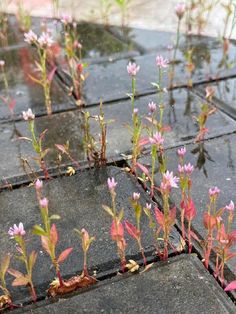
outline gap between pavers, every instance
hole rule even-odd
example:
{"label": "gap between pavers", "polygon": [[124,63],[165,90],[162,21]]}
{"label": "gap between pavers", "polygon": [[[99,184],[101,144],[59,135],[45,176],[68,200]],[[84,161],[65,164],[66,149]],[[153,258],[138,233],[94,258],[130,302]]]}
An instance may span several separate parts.
{"label": "gap between pavers", "polygon": [[[186,145],[187,153],[185,159],[186,164],[189,162],[194,165],[195,169],[192,175],[192,195],[197,211],[197,215],[192,224],[193,229],[200,239],[203,239],[206,234],[206,231],[203,225],[203,214],[207,209],[207,205],[209,201],[208,192],[209,188],[216,186],[221,190],[217,203],[217,209],[224,207],[230,203],[232,199],[236,204],[235,191],[236,183],[235,162],[234,157],[236,153],[235,142],[236,138],[236,134],[232,134],[209,140],[195,144]],[[167,166],[169,171],[172,171],[176,174],[178,174],[178,167],[177,148],[175,148],[166,150]],[[230,281],[235,279],[236,273],[235,267],[236,263],[236,259],[233,259],[226,263],[226,280]],[[179,207],[181,196],[180,189],[174,189],[171,198],[177,207]],[[145,156],[138,161],[147,166],[151,164],[150,156]],[[160,177],[159,173],[156,173],[155,178],[156,183],[160,184]],[[236,227],[236,222],[234,219],[233,227],[234,231]],[[234,247],[234,253],[236,250]]]}
{"label": "gap between pavers", "polygon": [[[82,270],[82,250],[80,246],[80,240],[73,230],[75,228],[82,229],[83,227],[87,229],[91,236],[95,236],[96,240],[91,247],[88,264],[91,271],[96,270],[98,275],[110,269],[119,268],[119,261],[116,250],[116,246],[110,238],[110,233],[111,219],[102,207],[102,204],[109,205],[111,204],[110,194],[107,187],[107,177],[114,177],[118,183],[116,188],[117,196],[117,210],[124,208],[125,214],[125,218],[134,223],[135,219],[129,200],[132,196],[133,192],[139,192],[141,195],[141,202],[143,206],[151,201],[148,196],[134,178],[119,168],[115,167],[107,167],[99,169],[84,170],[71,177],[61,177],[44,183],[44,195],[48,197],[49,201],[49,210],[50,214],[57,214],[61,216],[61,220],[56,221],[59,233],[59,238],[58,253],[70,246],[75,247],[69,259],[61,266],[62,274],[66,276],[72,275]],[[27,233],[36,224],[41,222],[40,213],[36,198],[37,197],[33,186],[19,188],[12,191],[4,191],[0,192],[1,214],[0,230],[1,238],[0,237],[1,257],[8,252],[15,253],[15,246],[11,241],[7,233],[9,227],[16,223],[23,222]],[[33,276],[36,289],[39,295],[44,295],[49,283],[55,276],[53,269],[50,269],[50,263],[49,258],[42,250],[39,238],[30,234],[26,237],[30,240],[27,244],[31,250],[36,249],[39,253]],[[148,222],[146,217],[143,213],[142,217],[143,239],[143,246],[150,256],[154,250],[152,238],[152,233],[148,226]],[[15,302],[24,302],[29,300],[28,293],[28,288],[12,289]],[[137,256],[139,252],[135,241],[126,235],[128,245],[126,251],[127,257]],[[171,236],[172,242],[176,248],[179,244],[179,234],[174,228]],[[22,270],[19,263],[14,262],[13,267]],[[8,283],[12,280],[8,276]]]}
{"label": "gap between pavers", "polygon": [[132,313],[191,313],[195,314],[202,313],[211,314],[235,313],[235,305],[207,271],[197,257],[193,255],[191,256],[182,255],[177,257],[172,258],[167,262],[163,262],[155,265],[148,271],[142,274],[119,276],[99,283],[95,286],[76,295],[68,299],[61,299],[56,303],[48,304],[42,302],[39,307],[33,306],[27,311],[25,308],[27,313],[56,313],[60,312],[67,313]]}

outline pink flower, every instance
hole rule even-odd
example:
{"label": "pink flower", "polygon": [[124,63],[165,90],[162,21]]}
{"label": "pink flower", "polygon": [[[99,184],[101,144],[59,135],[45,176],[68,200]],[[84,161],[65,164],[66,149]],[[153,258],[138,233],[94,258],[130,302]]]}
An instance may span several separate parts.
{"label": "pink flower", "polygon": [[192,174],[193,170],[194,170],[194,166],[189,163],[184,165],[184,170],[188,175]]}
{"label": "pink flower", "polygon": [[181,19],[182,19],[182,18],[184,15],[186,9],[186,5],[183,3],[178,3],[175,7],[175,11],[178,18]]}
{"label": "pink flower", "polygon": [[43,181],[38,179],[37,179],[35,183],[35,187],[37,191],[41,190],[43,186]]}
{"label": "pink flower", "polygon": [[164,68],[168,67],[169,60],[164,58],[160,55],[159,54],[156,58],[156,65],[160,68]]}
{"label": "pink flower", "polygon": [[186,148],[184,147],[180,147],[182,148],[178,149],[177,153],[180,158],[183,158],[186,153]]}
{"label": "pink flower", "polygon": [[23,118],[25,121],[32,120],[36,119],[35,118],[35,116],[30,108],[26,111],[24,111],[22,112]]}
{"label": "pink flower", "polygon": [[211,100],[215,93],[215,89],[211,86],[207,86],[205,90],[206,94],[206,99],[209,100],[207,99]]}
{"label": "pink flower", "polygon": [[48,199],[46,198],[44,198],[39,201],[41,207],[43,208],[47,208],[48,206]]}
{"label": "pink flower", "polygon": [[114,190],[117,184],[118,183],[114,181],[116,180],[112,177],[113,178],[108,178],[107,182],[109,190],[112,191]]}
{"label": "pink flower", "polygon": [[148,105],[148,107],[151,113],[155,112],[157,108],[157,106],[154,102],[150,102]]}
{"label": "pink flower", "polygon": [[225,209],[229,211],[229,212],[233,212],[235,207],[234,202],[231,200],[229,205],[225,206]]}
{"label": "pink flower", "polygon": [[134,108],[133,113],[135,115],[137,115],[139,110],[138,108]]}
{"label": "pink flower", "polygon": [[217,197],[219,195],[220,191],[221,190],[217,187],[212,187],[214,188],[210,188],[209,191],[209,196],[212,197]]}
{"label": "pink flower", "polygon": [[152,136],[154,137],[150,137],[149,140],[150,143],[156,145],[160,146],[161,145],[164,143],[164,139],[161,134],[162,133],[157,132]]}
{"label": "pink flower", "polygon": [[73,19],[71,15],[67,14],[63,14],[61,20],[62,23],[66,25],[69,24],[71,24],[73,21]]}
{"label": "pink flower", "polygon": [[9,229],[8,234],[12,237],[19,235],[20,236],[24,236],[26,233],[24,229],[23,223],[20,222],[18,227],[15,223],[14,226]]}
{"label": "pink flower", "polygon": [[31,30],[27,33],[24,33],[24,38],[25,42],[30,43],[28,44],[33,44],[37,42],[38,38],[36,34]]}
{"label": "pink flower", "polygon": [[183,166],[179,164],[178,167],[178,169],[179,173],[183,174],[185,170],[184,171],[184,166]]}
{"label": "pink flower", "polygon": [[45,32],[43,32],[40,37],[39,36],[38,42],[41,48],[46,48],[51,47],[54,42],[53,39],[49,33]]}
{"label": "pink flower", "polygon": [[129,62],[129,64],[127,66],[127,70],[128,74],[132,76],[136,76],[140,69],[140,66],[136,65],[136,63],[133,63]]}
{"label": "pink flower", "polygon": [[150,203],[146,203],[146,208],[149,210],[151,210],[152,206],[152,204]]}
{"label": "pink flower", "polygon": [[4,67],[5,65],[5,61],[4,60],[0,60],[0,67]]}
{"label": "pink flower", "polygon": [[165,188],[169,188],[173,187],[174,188],[178,188],[178,187],[177,183],[179,182],[179,178],[173,175],[173,172],[169,172],[168,169],[164,175],[163,173],[163,182],[161,183],[164,183]]}
{"label": "pink flower", "polygon": [[138,193],[134,192],[133,194],[133,198],[132,196],[133,200],[137,201],[138,199],[139,201],[140,195],[140,193]]}

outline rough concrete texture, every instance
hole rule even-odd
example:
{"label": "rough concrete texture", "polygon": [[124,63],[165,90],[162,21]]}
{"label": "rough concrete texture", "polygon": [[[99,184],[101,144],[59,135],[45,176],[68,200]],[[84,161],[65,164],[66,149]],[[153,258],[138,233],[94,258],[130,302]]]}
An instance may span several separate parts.
{"label": "rough concrete texture", "polygon": [[235,306],[233,303],[204,268],[202,264],[196,256],[187,256],[183,255],[176,258],[171,259],[166,263],[160,265],[156,265],[148,271],[141,274],[120,277],[102,282],[92,289],[81,293],[69,299],[62,299],[57,302],[44,307],[35,308],[33,307],[26,313],[56,313],[60,312],[67,313],[159,313],[191,313],[196,314],[200,313],[209,314],[235,313]]}
{"label": "rough concrete texture", "polygon": [[[189,162],[194,165],[195,169],[192,175],[192,195],[197,211],[197,215],[192,224],[194,231],[201,239],[206,235],[206,230],[203,225],[203,214],[207,209],[207,205],[209,204],[208,189],[217,186],[221,191],[217,203],[217,209],[224,207],[229,204],[231,199],[236,204],[235,190],[236,186],[235,161],[235,157],[236,151],[234,143],[235,143],[236,135],[234,134],[228,136],[223,136],[220,138],[195,144],[195,145],[186,145],[187,153],[185,159],[186,164]],[[177,148],[166,151],[168,169],[178,175],[178,159],[176,154]],[[181,197],[180,189],[175,189],[172,194],[172,199],[179,208]],[[235,257],[227,263],[232,273],[236,274],[235,269]],[[140,160],[141,163],[150,165],[150,157],[145,157]],[[158,172],[156,175],[156,182],[160,182],[160,176]],[[234,231],[236,227],[236,222],[234,219],[233,227]]]}
{"label": "rough concrete texture", "polygon": [[[38,117],[35,121],[35,128],[37,136],[46,129],[48,129],[43,142],[43,149],[50,149],[45,158],[46,164],[48,168],[57,166],[57,160],[58,152],[55,148],[55,144],[65,144],[69,140],[70,153],[72,158],[80,162],[85,161],[86,157],[84,153],[83,144],[84,131],[83,124],[83,115],[77,110],[52,115],[54,117]],[[164,125],[170,127],[171,131],[166,133],[165,141],[166,147],[171,147],[186,143],[194,140],[198,132],[198,126],[194,117],[197,117],[200,111],[202,99],[192,93],[188,90],[180,89],[172,91],[165,95],[166,110],[164,117]],[[22,176],[25,172],[22,165],[22,158],[27,159],[34,169],[38,170],[39,166],[35,164],[33,158],[35,155],[31,143],[18,138],[21,137],[30,137],[27,122],[24,121],[20,122],[16,122],[15,126],[9,123],[1,125],[0,139],[4,144],[5,149],[0,152],[2,161],[0,169],[0,178],[10,181],[10,177]],[[123,154],[127,154],[132,150],[131,135],[128,130],[128,126],[131,122],[131,105],[130,101],[121,101],[115,103],[105,104],[103,108],[106,121],[113,120],[108,126],[107,131],[107,156],[115,161],[118,157],[119,159]],[[236,122],[220,111],[218,111],[212,116],[208,118],[207,125],[210,131],[206,138],[209,138],[236,131]],[[155,95],[138,98],[135,102],[135,107],[139,108],[139,113],[143,118],[144,124],[148,125],[148,121],[144,118],[148,116],[148,104],[151,100],[158,103],[158,97]],[[97,141],[101,132],[97,123],[92,118],[91,123],[91,132]],[[95,107],[90,107],[89,112],[94,116],[99,115],[99,108]],[[61,164],[71,162],[64,153]],[[147,132],[143,130],[143,136],[148,136]],[[10,160],[7,156],[12,156]]]}
{"label": "rough concrete texture", "polygon": [[[111,198],[107,186],[107,177],[114,177],[117,182],[117,210],[124,208],[124,218],[134,223],[134,213],[129,200],[132,196],[133,192],[140,192],[142,206],[151,201],[148,196],[132,177],[120,169],[115,167],[106,167],[106,168],[86,170],[82,171],[71,177],[63,177],[46,182],[44,187],[45,195],[49,200],[49,208],[50,214],[59,214],[62,220],[56,221],[59,233],[59,238],[58,253],[67,247],[74,247],[74,250],[69,259],[63,264],[61,268],[63,275],[71,275],[82,269],[82,250],[80,246],[80,240],[73,230],[75,228],[79,229],[86,228],[91,236],[95,236],[96,240],[92,245],[89,254],[89,267],[97,271],[98,275],[104,271],[114,268],[118,269],[119,265],[119,261],[116,250],[116,246],[110,237],[110,232],[111,218],[102,207],[102,204],[111,205]],[[35,191],[33,187],[23,187],[12,191],[3,191],[0,195],[1,208],[0,237],[1,256],[8,252],[14,252],[15,248],[7,233],[9,227],[16,223],[23,222],[28,234],[27,238],[30,240],[28,246],[35,249],[39,252],[38,260],[34,272],[34,282],[39,293],[44,293],[50,280],[54,278],[54,271],[50,266],[49,257],[42,250],[38,237],[31,235],[29,230],[36,224],[41,223],[40,212],[37,203]],[[143,241],[143,245],[146,251],[152,252],[153,248],[152,233],[148,226],[148,222],[146,216],[142,214]],[[127,244],[126,256],[133,256],[138,255],[139,250],[135,241],[126,234]],[[174,246],[178,244],[178,234],[174,231],[172,239]],[[24,297],[28,296],[27,290],[23,289]],[[15,267],[19,268],[19,263]],[[23,296],[17,296],[18,299]]]}

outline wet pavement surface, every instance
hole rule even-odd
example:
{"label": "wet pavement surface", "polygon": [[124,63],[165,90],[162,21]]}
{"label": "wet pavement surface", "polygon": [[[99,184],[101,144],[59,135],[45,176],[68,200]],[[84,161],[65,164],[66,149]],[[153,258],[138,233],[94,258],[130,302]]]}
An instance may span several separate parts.
{"label": "wet pavement surface", "polygon": [[[158,261],[150,270],[136,275],[116,275],[119,268],[119,260],[115,244],[110,237],[111,217],[103,210],[102,205],[111,205],[110,194],[107,187],[107,177],[114,177],[117,182],[117,209],[124,209],[124,218],[136,222],[130,200],[134,191],[140,193],[142,206],[153,201],[143,185],[127,169],[132,148],[132,136],[129,131],[129,126],[132,121],[131,101],[127,94],[131,94],[131,81],[126,68],[129,61],[134,61],[141,66],[137,78],[137,89],[135,105],[144,124],[149,125],[148,103],[152,101],[159,103],[160,99],[152,83],[158,80],[158,71],[155,61],[157,53],[172,59],[175,47],[168,47],[175,39],[175,33],[113,27],[106,28],[95,24],[82,23],[78,25],[79,40],[83,46],[82,57],[87,64],[85,71],[86,77],[82,91],[83,108],[78,108],[76,101],[69,92],[71,84],[63,53],[59,46],[63,44],[62,24],[46,18],[42,26],[40,18],[33,18],[33,29],[38,35],[46,24],[58,42],[53,46],[55,58],[48,63],[48,71],[57,66],[52,86],[52,116],[46,116],[43,90],[29,78],[36,75],[34,60],[36,54],[33,47],[29,47],[23,40],[23,33],[18,30],[15,18],[9,17],[9,42],[0,45],[0,59],[5,60],[4,73],[0,70],[0,139],[2,146],[0,153],[0,202],[1,206],[0,237],[1,255],[16,251],[7,234],[9,227],[22,221],[27,231],[41,220],[34,188],[30,184],[39,173],[40,167],[36,162],[31,143],[27,138],[30,134],[28,123],[22,120],[22,111],[31,108],[35,114],[35,131],[37,136],[47,129],[42,145],[47,151],[45,162],[52,179],[44,181],[44,193],[49,199],[50,214],[58,214],[62,218],[56,222],[60,236],[58,252],[67,247],[74,246],[71,256],[60,268],[65,279],[83,270],[82,251],[79,240],[73,233],[74,228],[85,228],[97,239],[91,246],[88,263],[91,274],[95,273],[100,281],[94,288],[70,295],[65,299],[45,299],[47,286],[55,276],[47,255],[42,251],[39,239],[30,233],[27,236],[29,248],[36,249],[39,253],[37,265],[33,275],[40,302],[16,310],[16,312],[46,313],[65,312],[112,312],[177,313],[235,313],[235,296],[231,295],[232,301],[209,272],[205,270],[201,262],[202,254],[197,245],[193,249],[198,255],[186,256],[180,242],[179,223],[179,210],[171,236],[170,260],[166,263],[160,262],[155,253],[152,234],[146,215],[142,215],[142,228],[143,246],[149,262]],[[221,190],[217,206],[224,207],[231,199],[236,202],[234,195],[236,182],[235,167],[236,113],[235,94],[236,70],[234,62],[236,47],[233,41],[225,54],[221,43],[218,39],[196,36],[181,36],[175,63],[168,66],[175,74],[171,83],[169,69],[163,74],[163,86],[169,90],[164,93],[165,110],[163,124],[169,130],[164,134],[168,169],[177,174],[178,161],[175,150],[183,144],[187,149],[186,160],[195,166],[192,191],[198,214],[193,223],[193,231],[202,239],[206,232],[202,224],[202,216],[208,201],[208,188],[217,185]],[[91,116],[90,131],[93,143],[99,148],[101,144],[101,131],[98,121],[100,99],[103,103],[104,118],[107,123],[107,156],[109,163],[98,169],[89,163],[85,152],[86,114]],[[211,109],[216,108],[215,113],[208,117],[206,124],[208,131],[203,142],[195,143],[199,130],[197,118],[201,112],[201,105],[205,102],[205,89],[208,85],[215,87],[215,96],[208,104]],[[125,233],[127,244],[126,256],[142,263],[141,255],[134,240]],[[15,302],[27,305],[30,301],[26,288],[12,288]],[[15,102],[13,115],[4,101],[6,94],[4,79],[5,73],[9,84],[9,98]],[[151,164],[150,147],[146,145],[139,162],[147,166]],[[227,265],[226,280],[235,279],[235,263],[233,259]],[[55,144],[69,145],[69,155],[55,148]],[[180,191],[176,190],[170,199],[179,207]],[[76,175],[64,175],[68,165],[75,167]],[[18,262],[13,260],[13,267],[19,269]],[[161,178],[157,172],[155,179],[158,184]],[[159,206],[161,202],[158,193],[155,196]],[[145,128],[141,137],[148,138]],[[12,278],[7,275],[7,284],[11,282]],[[36,270],[41,264],[41,272]],[[177,253],[181,256],[173,257]]]}

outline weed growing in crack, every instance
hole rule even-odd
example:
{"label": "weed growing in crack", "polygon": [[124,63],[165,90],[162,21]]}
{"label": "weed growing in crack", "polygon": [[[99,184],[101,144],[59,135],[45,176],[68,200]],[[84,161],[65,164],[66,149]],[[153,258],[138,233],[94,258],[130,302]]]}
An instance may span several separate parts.
{"label": "weed growing in crack", "polygon": [[117,183],[114,178],[108,178],[108,182],[107,180],[109,190],[111,195],[112,202],[112,206],[110,207],[106,205],[102,205],[103,209],[112,217],[112,221],[111,228],[110,232],[112,240],[116,242],[117,246],[118,254],[120,258],[121,262],[121,266],[123,273],[125,270],[126,261],[125,254],[126,242],[124,236],[124,229],[122,219],[123,221],[124,212],[124,208],[123,210],[122,208],[120,212],[117,211],[116,206],[116,194],[115,190]]}
{"label": "weed growing in crack", "polygon": [[[31,142],[33,147],[34,151],[37,155],[34,159],[39,165],[44,174],[45,178],[48,179],[50,178],[48,172],[45,162],[45,157],[48,152],[48,149],[43,149],[42,144],[44,138],[47,131],[47,129],[45,130],[37,137],[35,133],[35,123],[34,125],[35,120],[35,116],[30,108],[26,111],[22,111],[23,119],[28,122],[29,129],[31,136],[31,138],[23,137],[20,138]],[[32,171],[31,167],[30,168]]]}
{"label": "weed growing in crack", "polygon": [[8,268],[8,273],[15,277],[14,281],[12,283],[13,286],[28,286],[32,297],[32,299],[35,303],[37,301],[37,297],[35,289],[33,283],[32,274],[34,265],[35,265],[37,257],[37,255],[36,251],[32,251],[29,255],[27,254],[26,243],[24,236],[26,235],[23,224],[21,223],[20,222],[18,227],[15,223],[14,226],[9,229],[8,233],[15,241],[17,245],[16,249],[19,254],[15,257],[25,264],[26,274],[24,274],[21,272],[17,270],[10,268]]}
{"label": "weed growing in crack", "polygon": [[29,75],[32,80],[33,81],[43,87],[44,94],[45,104],[48,116],[52,114],[51,88],[51,84],[56,70],[55,66],[48,74],[47,67],[47,56],[48,50],[52,45],[54,41],[51,35],[48,30],[44,32],[38,37],[31,29],[29,32],[24,34],[25,40],[26,42],[36,48],[38,56],[38,61],[35,61],[35,64],[40,77],[34,77]]}
{"label": "weed growing in crack", "polygon": [[139,249],[142,255],[144,266],[148,265],[147,264],[146,258],[144,253],[144,249],[142,245],[141,238],[141,227],[140,223],[142,211],[142,207],[140,203],[139,204],[140,193],[136,193],[134,192],[131,200],[131,204],[134,210],[136,222],[136,226],[131,223],[127,220],[124,222],[125,226],[126,229],[130,236],[134,238],[137,242]]}
{"label": "weed growing in crack", "polygon": [[79,36],[77,28],[77,24],[70,15],[63,15],[61,19],[63,26],[64,46],[67,64],[69,72],[72,82],[72,86],[70,89],[69,94],[75,96],[77,106],[82,106],[82,87],[84,80],[85,82],[86,77],[84,73],[84,68],[88,65],[82,62],[82,46],[78,39]]}

